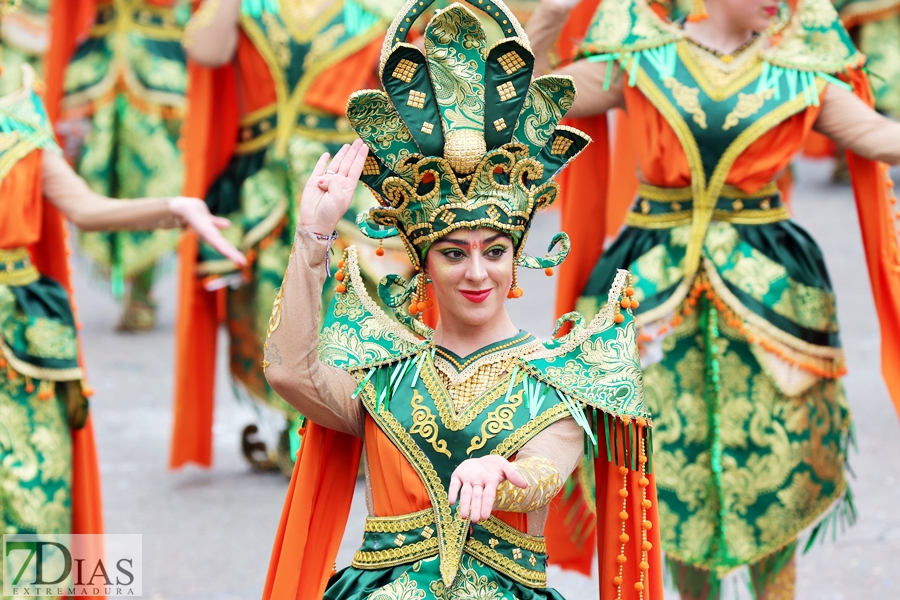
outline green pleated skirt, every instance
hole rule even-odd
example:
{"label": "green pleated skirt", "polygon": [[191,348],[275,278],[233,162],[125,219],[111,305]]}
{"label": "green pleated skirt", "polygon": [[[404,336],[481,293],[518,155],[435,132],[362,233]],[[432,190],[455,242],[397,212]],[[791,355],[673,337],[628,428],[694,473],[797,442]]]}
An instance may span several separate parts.
{"label": "green pleated skirt", "polygon": [[426,599],[445,600],[564,600],[559,593],[549,588],[535,589],[524,586],[470,556],[463,556],[459,571],[452,587],[448,589],[443,582],[439,570],[439,557],[435,557],[408,564],[373,570],[362,570],[350,566],[335,574],[330,581],[323,600],[422,600]]}

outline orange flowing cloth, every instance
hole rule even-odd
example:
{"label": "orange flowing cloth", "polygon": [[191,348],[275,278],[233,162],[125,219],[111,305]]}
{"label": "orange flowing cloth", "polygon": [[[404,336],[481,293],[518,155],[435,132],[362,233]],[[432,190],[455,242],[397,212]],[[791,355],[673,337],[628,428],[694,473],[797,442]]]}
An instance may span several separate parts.
{"label": "orange flowing cloth", "polygon": [[[78,41],[87,35],[96,13],[96,0],[80,0],[79,2],[63,1],[53,2],[51,6],[51,43],[45,58],[45,89],[44,100],[51,122],[58,116],[62,94],[64,72]],[[73,449],[72,518],[72,534],[103,534],[101,489],[97,455],[90,413],[85,424],[81,429],[71,431]],[[67,231],[63,217],[52,204],[42,199],[41,231],[39,241],[31,247],[33,260],[40,273],[57,281],[68,293],[77,325],[78,321],[68,261]],[[41,172],[40,163],[42,153],[34,152],[38,165],[31,167],[40,181]],[[34,189],[40,190],[42,186],[38,185]]]}
{"label": "orange flowing cloth", "polygon": [[[555,314],[561,315],[574,310],[577,299],[587,282],[594,265],[602,253],[605,232],[607,183],[609,164],[608,126],[606,115],[587,118],[566,118],[563,123],[579,129],[591,137],[593,141],[557,178],[561,188],[560,205],[561,230],[568,234],[572,243],[572,250],[564,263],[558,267],[558,275]],[[574,8],[560,35],[556,51],[562,62],[567,63],[573,59],[601,0],[585,0]],[[564,329],[560,334],[566,333],[569,329]]]}
{"label": "orange flowing cloth", "polygon": [[[207,292],[196,273],[198,242],[196,234],[187,232],[179,247],[179,297],[176,330],[176,366],[173,433],[170,449],[169,466],[175,470],[189,463],[210,467],[212,463],[212,432],[215,399],[214,395],[216,340],[225,291]],[[240,84],[244,113],[275,103],[274,84],[265,62],[247,37],[241,33],[235,63],[214,69],[201,66],[189,60],[188,109],[182,131],[182,140],[185,165],[184,195],[204,198],[210,186],[226,167],[234,153],[241,114],[238,93]],[[349,94],[365,86],[372,76],[380,50],[380,38],[322,73],[304,98],[307,104],[337,114],[343,114]]]}
{"label": "orange flowing cloth", "polygon": [[[898,241],[898,224],[895,212],[896,200],[893,195],[893,183],[889,177],[887,165],[847,152],[848,161],[861,229],[872,291],[881,329],[881,348],[882,372],[888,390],[899,416],[900,414],[900,313],[900,245]],[[866,74],[860,70],[848,72],[848,79],[858,96],[874,108],[874,97]]]}
{"label": "orange flowing cloth", "polygon": [[[276,536],[262,600],[305,600],[321,598],[334,569],[334,564],[347,521],[355,485],[362,444],[358,437],[333,431],[310,422],[303,433],[304,439],[292,477]],[[628,471],[627,498],[622,498],[623,476],[615,464],[602,456],[595,461],[598,475],[597,506],[601,527],[597,542],[601,598],[616,592],[615,577],[620,576],[618,556],[624,553],[628,560],[622,568],[622,600],[662,600],[663,590],[655,480],[648,474],[649,485],[642,489],[638,473]],[[366,425],[367,452],[375,516],[397,516],[419,511],[431,506],[425,489],[414,469],[381,430],[367,416]],[[494,516],[522,531],[527,527],[527,514],[499,512]],[[641,577],[642,543],[645,539],[650,544],[643,593],[634,588]],[[643,513],[643,489],[651,506]],[[620,514],[624,510],[630,515],[624,526]],[[643,527],[644,518],[652,525],[648,530]],[[630,540],[621,542],[624,532]]]}

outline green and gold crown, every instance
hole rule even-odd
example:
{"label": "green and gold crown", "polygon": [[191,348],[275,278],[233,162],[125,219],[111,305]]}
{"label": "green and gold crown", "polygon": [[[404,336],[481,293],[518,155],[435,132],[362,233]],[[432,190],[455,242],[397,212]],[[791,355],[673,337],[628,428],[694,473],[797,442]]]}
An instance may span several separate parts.
{"label": "green and gold crown", "polygon": [[424,52],[405,41],[413,24],[434,0],[409,0],[389,28],[382,51],[380,73],[384,90],[364,90],[351,95],[347,111],[350,122],[370,150],[361,181],[374,192],[381,206],[359,215],[357,222],[364,233],[375,240],[400,235],[415,269],[421,268],[421,256],[435,240],[456,229],[485,226],[510,233],[517,247],[517,264],[537,269],[559,264],[568,252],[568,237],[558,233],[551,246],[562,246],[555,254],[542,258],[525,257],[521,251],[536,211],[554,202],[560,189],[553,179],[591,140],[579,130],[558,125],[575,99],[575,86],[569,77],[545,76],[532,80],[534,57],[522,28],[504,3],[487,0],[467,0],[469,4],[487,13],[500,27],[505,37],[489,47],[484,29],[470,8],[457,3],[435,13],[424,31]]}

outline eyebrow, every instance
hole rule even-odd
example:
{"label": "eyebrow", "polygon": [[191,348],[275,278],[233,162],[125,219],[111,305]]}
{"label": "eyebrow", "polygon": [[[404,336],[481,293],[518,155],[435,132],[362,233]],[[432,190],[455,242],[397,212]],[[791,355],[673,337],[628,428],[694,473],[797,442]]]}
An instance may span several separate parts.
{"label": "eyebrow", "polygon": [[[468,246],[469,242],[465,240],[461,240],[453,238],[444,238],[435,243],[447,242],[454,245],[463,246]],[[500,238],[505,237],[509,237],[503,233],[498,233],[483,241],[482,244],[486,245]]]}

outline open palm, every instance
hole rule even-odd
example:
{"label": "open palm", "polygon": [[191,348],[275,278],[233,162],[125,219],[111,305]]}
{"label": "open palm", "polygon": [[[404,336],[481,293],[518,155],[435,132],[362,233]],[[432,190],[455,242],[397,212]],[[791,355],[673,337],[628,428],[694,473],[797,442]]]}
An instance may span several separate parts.
{"label": "open palm", "polygon": [[334,157],[326,169],[329,157],[328,152],[321,156],[307,182],[300,200],[300,225],[310,232],[327,235],[334,231],[339,221],[349,208],[368,153],[367,149],[361,140],[357,140],[351,145],[344,145]]}

